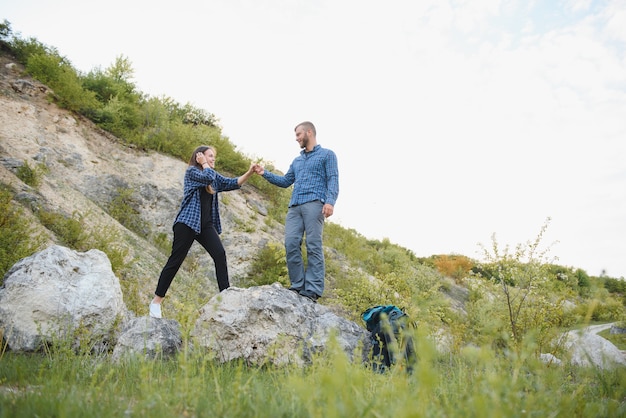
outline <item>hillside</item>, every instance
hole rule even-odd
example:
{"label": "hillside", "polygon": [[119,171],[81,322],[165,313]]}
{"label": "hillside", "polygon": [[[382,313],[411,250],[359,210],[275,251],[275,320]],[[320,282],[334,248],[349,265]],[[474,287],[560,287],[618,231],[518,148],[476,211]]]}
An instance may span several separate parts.
{"label": "hillside", "polygon": [[[219,144],[217,170],[228,176],[240,175],[223,171],[224,165],[243,172],[250,162],[221,133],[211,114],[164,100],[147,100],[127,79],[129,62],[117,61],[113,71],[83,76],[35,41],[23,44],[14,41],[21,60],[0,51],[0,183],[4,207],[20,212],[9,223],[28,224],[23,230],[13,228],[10,233],[28,237],[40,249],[55,242],[82,251],[95,247],[106,252],[122,285],[126,305],[137,315],[145,315],[161,269],[170,251],[172,223],[180,203],[188,150],[204,142]],[[469,342],[487,344],[511,332],[518,343],[526,333],[539,329],[546,344],[552,332],[591,320],[609,322],[623,318],[623,288],[609,278],[590,278],[583,270],[549,264],[537,248],[539,241],[531,242],[512,253],[496,248],[482,264],[461,255],[439,255],[420,260],[410,251],[388,241],[368,240],[357,232],[329,222],[325,230],[326,288],[322,302],[355,321],[368,306],[393,303],[406,309],[408,314],[437,333],[445,329],[456,348]],[[282,214],[277,208],[285,209],[288,192],[262,181],[246,183],[241,190],[220,194],[224,246],[227,252],[231,285],[239,286],[280,282],[288,284],[284,259]],[[169,317],[184,321],[217,292],[212,259],[196,244],[176,278],[166,300]],[[4,272],[18,259],[33,252],[33,248],[6,256],[7,242],[4,238],[0,254]],[[57,93],[29,76],[20,63],[26,62],[30,72],[57,85]],[[82,115],[88,115],[111,131],[106,131]],[[127,107],[119,106],[119,97],[124,95]],[[76,111],[67,111],[54,103],[60,103]]]}
{"label": "hillside", "polygon": [[[161,269],[166,260],[170,243],[172,222],[179,207],[186,162],[155,152],[140,151],[124,145],[115,137],[99,128],[90,121],[48,102],[49,88],[23,74],[23,68],[4,56],[0,56],[0,182],[9,186],[17,193],[16,198],[26,209],[27,214],[39,209],[80,220],[88,235],[114,237],[116,245],[124,249],[126,266],[121,279],[125,283],[124,289],[135,293],[127,298],[138,298],[139,305],[146,305],[151,297]],[[245,277],[255,254],[268,242],[282,242],[283,226],[275,222],[267,224],[264,213],[264,196],[247,183],[242,189],[221,195],[223,232],[222,237],[228,255],[231,283],[236,285]],[[197,266],[187,263],[175,281],[171,293],[173,300],[181,297],[190,279],[207,297],[217,291],[212,260],[198,245],[194,245],[189,260],[197,260]],[[123,226],[105,211],[114,199],[128,192],[128,204],[141,223],[138,234]],[[43,170],[42,182],[36,187],[28,186],[15,175],[23,164]],[[32,216],[33,223],[48,239],[48,244],[57,241],[56,237],[40,224],[39,218]],[[162,249],[154,245],[155,236],[164,243]]]}

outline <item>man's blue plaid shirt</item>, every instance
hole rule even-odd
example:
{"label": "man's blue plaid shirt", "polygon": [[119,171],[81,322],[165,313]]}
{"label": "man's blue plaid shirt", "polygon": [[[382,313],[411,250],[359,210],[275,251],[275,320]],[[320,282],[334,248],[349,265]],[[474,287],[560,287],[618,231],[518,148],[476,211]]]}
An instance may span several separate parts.
{"label": "man's blue plaid shirt", "polygon": [[299,156],[295,158],[284,177],[265,170],[263,177],[274,185],[285,188],[293,184],[294,186],[289,206],[294,206],[317,200],[335,206],[339,191],[337,158],[334,152],[317,145],[307,154],[303,149]]}
{"label": "man's blue plaid shirt", "polygon": [[219,235],[222,232],[219,214],[218,195],[220,191],[228,191],[238,189],[242,187],[237,184],[238,178],[228,178],[221,175],[211,168],[206,168],[202,170],[195,166],[189,166],[184,177],[184,191],[183,198],[180,209],[173,224],[180,222],[190,227],[199,235],[201,231],[201,202],[200,197],[202,188],[210,184],[215,192],[212,202],[212,223]]}

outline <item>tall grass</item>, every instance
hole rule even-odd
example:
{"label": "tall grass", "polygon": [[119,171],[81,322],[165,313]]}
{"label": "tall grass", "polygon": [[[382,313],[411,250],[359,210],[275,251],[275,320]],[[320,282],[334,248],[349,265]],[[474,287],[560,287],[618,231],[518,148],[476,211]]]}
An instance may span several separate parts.
{"label": "tall grass", "polygon": [[35,416],[78,417],[140,417],[448,417],[626,417],[626,369],[620,368],[611,371],[565,366],[548,366],[537,361],[528,348],[517,354],[497,354],[489,348],[468,348],[456,355],[438,353],[424,336],[417,335],[419,361],[412,375],[398,367],[385,374],[376,374],[362,365],[351,362],[336,344],[305,368],[291,367],[249,366],[242,361],[220,364],[203,350],[183,350],[175,358],[151,360],[135,357],[112,363],[106,356],[96,356],[59,349],[41,354],[22,354],[6,352],[0,360],[0,417],[31,417]]}

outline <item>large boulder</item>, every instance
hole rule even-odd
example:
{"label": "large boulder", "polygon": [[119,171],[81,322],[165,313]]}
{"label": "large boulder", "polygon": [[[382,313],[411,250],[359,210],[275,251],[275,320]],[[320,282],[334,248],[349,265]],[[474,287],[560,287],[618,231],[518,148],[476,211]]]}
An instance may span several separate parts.
{"label": "large boulder", "polygon": [[568,350],[571,355],[570,362],[575,365],[584,366],[594,366],[601,369],[610,369],[616,366],[622,366],[626,365],[626,358],[623,352],[619,350],[616,346],[609,341],[596,334],[597,330],[593,327],[589,327],[588,329],[569,331],[566,335],[564,347]]}
{"label": "large boulder", "polygon": [[16,351],[33,351],[39,349],[43,343],[57,343],[70,340],[73,345],[87,342],[95,348],[106,348],[116,324],[125,316],[126,310],[119,281],[112,271],[110,261],[104,252],[95,249],[82,253],[60,246],[54,245],[16,263],[7,273],[4,278],[4,284],[0,289],[0,331],[3,335],[9,348]]}
{"label": "large boulder", "polygon": [[222,363],[235,359],[242,359],[251,364],[261,364],[268,363],[278,365],[290,364],[303,365],[311,361],[313,354],[326,350],[333,334],[339,346],[352,358],[358,357],[358,361],[362,361],[367,348],[368,332],[357,324],[333,313],[326,307],[300,296],[277,283],[245,289],[232,287],[214,296],[201,310],[192,333],[198,346],[211,350]]}

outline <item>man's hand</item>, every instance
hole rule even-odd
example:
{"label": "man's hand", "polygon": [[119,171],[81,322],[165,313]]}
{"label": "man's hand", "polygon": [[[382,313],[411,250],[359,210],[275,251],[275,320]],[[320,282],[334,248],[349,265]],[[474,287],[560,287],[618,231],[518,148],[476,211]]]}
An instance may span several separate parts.
{"label": "man's hand", "polygon": [[334,209],[333,205],[328,204],[324,204],[323,209],[322,207],[322,212],[325,218],[332,216]]}

